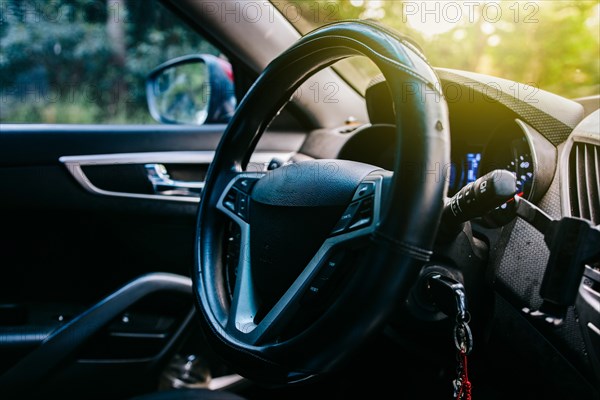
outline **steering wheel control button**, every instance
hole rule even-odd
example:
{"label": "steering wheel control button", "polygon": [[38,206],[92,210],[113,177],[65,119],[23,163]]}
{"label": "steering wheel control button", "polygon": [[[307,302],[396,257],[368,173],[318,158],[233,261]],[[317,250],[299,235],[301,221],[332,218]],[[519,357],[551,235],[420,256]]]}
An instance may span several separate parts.
{"label": "steering wheel control button", "polygon": [[317,277],[312,281],[305,294],[302,300],[304,304],[314,304],[315,300],[316,300],[322,295],[323,291],[329,280],[321,278],[322,277]]}
{"label": "steering wheel control button", "polygon": [[311,283],[303,297],[302,302],[309,305],[314,303],[317,298],[322,294],[331,279],[337,270],[338,270],[344,256],[344,252],[336,252],[331,257],[327,258],[321,266],[321,270],[320,271]]}
{"label": "steering wheel control button", "polygon": [[238,194],[237,215],[240,217],[245,220],[247,220],[248,216],[249,202],[248,197],[245,193],[240,193]]}
{"label": "steering wheel control button", "polygon": [[354,218],[358,209],[360,205],[360,202],[355,202],[350,204],[343,214],[339,221],[333,229],[330,235],[336,235],[342,233],[347,230],[348,227]]}
{"label": "steering wheel control button", "polygon": [[239,190],[234,187],[229,190],[223,201],[223,206],[234,213],[242,219],[247,220],[249,215],[249,196],[245,193]]}
{"label": "steering wheel control button", "polygon": [[239,190],[244,193],[249,194],[256,183],[259,179],[257,178],[241,178],[236,181],[234,185],[234,188]]}
{"label": "steering wheel control button", "polygon": [[362,228],[370,225],[373,219],[374,197],[370,197],[362,201],[358,210],[352,221],[352,223],[349,230],[353,230]]}
{"label": "steering wheel control button", "polygon": [[353,201],[359,200],[365,198],[374,194],[375,190],[375,183],[371,182],[366,182],[360,184],[354,196]]}
{"label": "steering wheel control button", "polygon": [[227,194],[223,202],[224,207],[228,209],[233,212],[236,212],[237,202],[237,191],[233,189],[231,189]]}
{"label": "steering wheel control button", "polygon": [[348,207],[332,231],[331,236],[336,235],[350,231],[360,229],[369,226],[373,220],[375,183],[362,183],[359,187],[354,197],[363,197],[363,200],[353,201]]}
{"label": "steering wheel control button", "polygon": [[343,253],[338,252],[328,259],[322,267],[321,271],[319,273],[317,278],[323,280],[327,281],[331,278],[338,268],[341,262],[343,257]]}
{"label": "steering wheel control button", "polygon": [[314,304],[316,300],[320,295],[324,285],[327,282],[319,279],[315,279],[317,280],[313,281],[306,291],[302,299],[302,304],[306,305],[310,305]]}
{"label": "steering wheel control button", "polygon": [[315,279],[311,284],[308,290],[316,295],[323,289],[327,280],[319,279]]}

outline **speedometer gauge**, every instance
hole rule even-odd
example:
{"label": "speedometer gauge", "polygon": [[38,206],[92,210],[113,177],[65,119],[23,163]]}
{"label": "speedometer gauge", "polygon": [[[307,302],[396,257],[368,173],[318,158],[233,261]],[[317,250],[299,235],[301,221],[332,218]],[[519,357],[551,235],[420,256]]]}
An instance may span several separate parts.
{"label": "speedometer gauge", "polygon": [[511,141],[512,159],[504,168],[514,174],[517,181],[518,196],[524,197],[528,198],[532,188],[534,180],[534,163],[525,137]]}
{"label": "speedometer gauge", "polygon": [[480,171],[477,175],[482,176],[496,169],[506,169],[515,175],[517,183],[518,195],[531,201],[538,201],[547,191],[553,179],[556,166],[556,148],[538,132],[530,126],[519,120],[514,120],[497,128],[485,148],[482,158]]}

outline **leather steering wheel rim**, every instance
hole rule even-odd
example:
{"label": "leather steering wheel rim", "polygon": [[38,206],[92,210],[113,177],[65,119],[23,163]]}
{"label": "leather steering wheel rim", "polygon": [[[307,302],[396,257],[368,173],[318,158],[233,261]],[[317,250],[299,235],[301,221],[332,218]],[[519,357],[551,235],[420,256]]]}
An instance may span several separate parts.
{"label": "leather steering wheel rim", "polygon": [[[443,207],[447,184],[442,175],[443,167],[449,164],[449,123],[447,107],[435,72],[416,48],[401,36],[374,23],[359,21],[344,21],[322,27],[305,36],[268,66],[243,99],[224,134],[208,173],[199,209],[193,274],[196,302],[207,337],[217,353],[242,375],[262,383],[277,384],[298,381],[332,370],[370,334],[383,325],[397,305],[404,301],[422,265],[429,259]],[[294,336],[281,341],[247,341],[240,332],[233,332],[228,321],[231,308],[224,282],[222,237],[228,218],[222,211],[223,194],[232,187],[232,180],[244,170],[252,152],[265,129],[302,83],[312,74],[342,59],[357,55],[367,56],[378,66],[386,79],[393,97],[397,123],[397,144],[394,174],[380,211],[381,217],[368,235],[370,243],[339,295],[316,321]],[[356,167],[339,162],[342,169]]]}

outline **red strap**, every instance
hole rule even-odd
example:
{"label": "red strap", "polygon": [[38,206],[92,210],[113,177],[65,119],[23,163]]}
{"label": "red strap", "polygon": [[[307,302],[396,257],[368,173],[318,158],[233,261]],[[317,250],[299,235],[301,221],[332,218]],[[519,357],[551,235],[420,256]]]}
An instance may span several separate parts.
{"label": "red strap", "polygon": [[468,377],[467,360],[467,356],[465,350],[460,350],[459,354],[461,365],[462,365],[460,378],[461,380],[461,385],[458,392],[457,397],[459,400],[464,398],[464,400],[472,400],[471,391],[471,384]]}

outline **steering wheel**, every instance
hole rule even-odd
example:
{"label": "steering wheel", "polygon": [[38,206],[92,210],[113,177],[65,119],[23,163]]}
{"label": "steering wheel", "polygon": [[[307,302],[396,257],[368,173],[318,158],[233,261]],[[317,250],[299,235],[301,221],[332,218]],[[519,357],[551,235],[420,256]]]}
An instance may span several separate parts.
{"label": "steering wheel", "polygon": [[[260,382],[274,384],[296,382],[331,371],[355,348],[385,322],[397,305],[404,301],[422,266],[429,259],[439,222],[446,191],[446,180],[434,172],[449,164],[449,124],[447,107],[436,74],[421,54],[410,42],[390,30],[371,22],[347,21],[325,26],[305,36],[268,66],[241,102],[222,139],[208,173],[200,205],[197,224],[196,263],[193,274],[196,301],[207,338],[220,356],[242,375]],[[287,165],[273,171],[245,171],[249,158],[266,127],[291,98],[295,90],[312,74],[343,59],[357,54],[371,58],[384,74],[394,99],[397,124],[396,160],[393,174],[371,165],[341,160],[316,160]]]}

